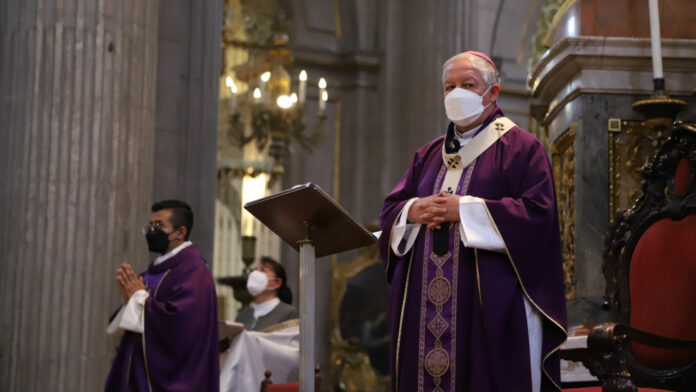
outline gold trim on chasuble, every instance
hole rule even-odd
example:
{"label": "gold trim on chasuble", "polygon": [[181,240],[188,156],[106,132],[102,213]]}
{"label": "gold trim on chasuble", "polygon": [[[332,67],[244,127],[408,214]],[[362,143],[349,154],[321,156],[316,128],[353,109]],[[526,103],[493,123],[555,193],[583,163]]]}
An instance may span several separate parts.
{"label": "gold trim on chasuble", "polygon": [[407,270],[406,280],[402,302],[397,340],[396,353],[395,376],[396,391],[400,390],[399,389],[399,379],[400,357],[401,338],[401,334],[403,322],[403,318],[406,302],[410,278],[411,266],[412,268],[413,254],[415,252],[411,252],[411,255],[409,259],[409,264]]}
{"label": "gold trim on chasuble", "polygon": [[[418,390],[425,391],[425,372],[432,378],[435,392],[441,392],[442,377],[449,371],[450,375],[450,390],[455,390],[456,372],[451,370],[456,368],[456,333],[457,311],[458,267],[460,248],[460,233],[459,224],[449,223],[450,229],[448,235],[453,237],[453,252],[448,252],[441,257],[431,252],[429,240],[425,242],[421,295],[419,343]],[[458,185],[463,169],[459,155],[445,157],[434,185],[433,194],[438,193],[441,189],[451,194],[455,193],[454,188],[458,194],[466,194],[475,165],[475,160],[471,163],[461,188]],[[426,329],[435,340],[434,347],[426,355],[425,350]],[[426,313],[429,305],[435,307],[436,316],[426,324]],[[445,277],[443,268],[448,264],[452,266],[452,281]],[[441,339],[448,330],[450,334],[449,351]],[[450,322],[442,316],[445,307],[449,308],[451,316]],[[429,281],[428,270],[435,267],[435,278]],[[447,174],[440,189],[437,188],[446,170]],[[425,238],[429,239],[432,235],[432,229],[427,229]]]}

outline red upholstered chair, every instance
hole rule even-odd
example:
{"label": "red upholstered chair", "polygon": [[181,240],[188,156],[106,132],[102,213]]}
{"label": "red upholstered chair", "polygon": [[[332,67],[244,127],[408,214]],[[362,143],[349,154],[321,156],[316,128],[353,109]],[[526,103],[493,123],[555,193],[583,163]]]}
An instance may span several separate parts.
{"label": "red upholstered chair", "polygon": [[[299,382],[286,383],[278,384],[273,384],[271,380],[271,373],[268,369],[265,373],[265,378],[261,384],[260,392],[299,392]],[[320,367],[317,365],[315,369],[315,392],[320,392],[321,388]]]}
{"label": "red upholstered chair", "polygon": [[[658,150],[653,162],[643,168],[643,192],[633,207],[618,214],[612,223],[605,239],[604,270],[607,297],[613,322],[603,323],[593,328],[588,337],[588,356],[582,359],[590,371],[602,381],[602,392],[650,391],[655,389],[675,391],[696,391],[696,127],[679,122],[674,125],[671,135]],[[571,391],[599,391],[600,387],[575,389]]]}

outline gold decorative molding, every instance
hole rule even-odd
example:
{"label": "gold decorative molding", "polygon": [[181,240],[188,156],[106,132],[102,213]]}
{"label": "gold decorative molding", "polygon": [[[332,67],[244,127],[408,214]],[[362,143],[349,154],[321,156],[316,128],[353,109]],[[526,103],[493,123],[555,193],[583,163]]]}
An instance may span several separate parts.
{"label": "gold decorative molding", "polygon": [[631,120],[624,120],[612,118],[608,121],[609,139],[609,220],[613,219],[619,211],[632,207],[641,192],[641,185],[642,179],[641,168],[651,161],[660,142],[669,132],[672,122],[670,118],[654,118],[643,121]]}
{"label": "gold decorative molding", "polygon": [[531,4],[529,5],[527,14],[521,35],[521,40],[516,61],[516,65],[521,65],[524,58],[526,45],[527,45],[527,39],[529,28],[530,26],[537,8],[537,4],[538,0],[533,0]]}
{"label": "gold decorative molding", "polygon": [[553,169],[558,203],[560,227],[562,242],[562,254],[565,284],[566,288],[566,300],[571,300],[576,297],[575,260],[575,177],[574,144],[577,127],[577,123],[572,123],[569,129],[553,142],[551,148]]}
{"label": "gold decorative molding", "polygon": [[548,48],[546,41],[547,34],[551,31],[554,17],[562,7],[565,0],[547,0],[542,6],[540,15],[537,20],[536,28],[532,36],[532,44],[528,66],[528,71],[531,71],[535,64],[542,56]]}
{"label": "gold decorative molding", "polygon": [[341,21],[340,6],[338,0],[333,0],[332,4],[333,8],[334,17],[335,29],[335,37],[339,39],[342,38],[342,26]]}
{"label": "gold decorative molding", "polygon": [[341,111],[342,107],[340,100],[336,100],[334,107],[335,108],[334,127],[334,148],[333,171],[333,197],[338,203],[340,194],[340,161],[341,139],[341,127],[342,115]]}
{"label": "gold decorative molding", "polygon": [[530,116],[528,128],[529,132],[533,134],[542,144],[547,153],[550,153],[551,147],[549,144],[549,131],[547,126]]}

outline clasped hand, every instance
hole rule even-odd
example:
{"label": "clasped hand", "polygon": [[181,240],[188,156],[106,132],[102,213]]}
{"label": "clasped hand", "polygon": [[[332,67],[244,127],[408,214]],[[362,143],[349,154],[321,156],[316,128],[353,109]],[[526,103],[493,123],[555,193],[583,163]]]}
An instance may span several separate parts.
{"label": "clasped hand", "polygon": [[117,271],[116,279],[122,292],[124,302],[127,303],[132,295],[137,291],[142,289],[145,290],[147,289],[142,277],[137,277],[129,264],[123,263]]}
{"label": "clasped hand", "polygon": [[439,229],[442,222],[457,222],[460,220],[459,209],[459,195],[451,195],[442,191],[440,193],[426,197],[417,199],[409,209],[407,219],[411,222],[427,225],[428,228],[432,228]]}

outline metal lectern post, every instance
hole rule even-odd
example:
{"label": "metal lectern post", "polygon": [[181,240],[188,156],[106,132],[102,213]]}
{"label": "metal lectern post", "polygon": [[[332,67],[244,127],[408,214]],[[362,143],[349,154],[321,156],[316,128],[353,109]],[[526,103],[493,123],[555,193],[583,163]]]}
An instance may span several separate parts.
{"label": "metal lectern post", "polygon": [[315,247],[311,239],[311,226],[308,222],[304,221],[307,231],[307,236],[305,239],[298,241],[300,257],[299,275],[300,283],[300,355],[299,372],[300,392],[313,392],[315,389],[315,329]]}
{"label": "metal lectern post", "polygon": [[287,243],[300,252],[300,294],[299,298],[300,312],[300,351],[299,370],[300,392],[311,392],[315,390],[315,312],[315,259],[373,244],[377,238],[352,219],[348,213],[326,193],[313,183],[307,183],[255,201],[244,204],[246,209]]}

